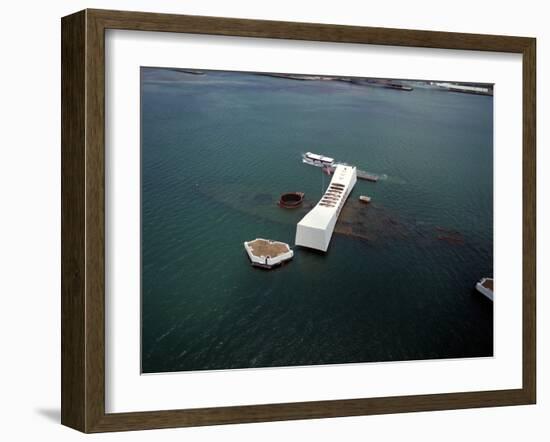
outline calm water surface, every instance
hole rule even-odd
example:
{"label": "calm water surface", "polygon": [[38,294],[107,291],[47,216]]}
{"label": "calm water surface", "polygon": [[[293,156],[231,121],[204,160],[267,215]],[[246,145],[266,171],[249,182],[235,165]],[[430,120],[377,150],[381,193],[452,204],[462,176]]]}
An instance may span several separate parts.
{"label": "calm water surface", "polygon": [[[298,81],[250,74],[208,71],[201,76],[165,69],[142,68],[142,371],[157,372],[491,356],[493,352],[493,304],[471,289],[480,277],[493,275],[493,97],[444,92],[416,84],[412,93],[334,81]],[[326,154],[383,177],[377,184],[359,180],[343,212],[327,254],[296,248],[293,262],[272,272],[250,267],[242,242],[261,236],[294,244],[295,224],[320,197],[329,180],[318,169],[301,163],[300,153],[309,151]],[[302,190],[307,195],[304,207],[295,211],[277,208],[276,202],[281,192]],[[356,202],[360,194],[371,195],[374,203],[367,207]]]}

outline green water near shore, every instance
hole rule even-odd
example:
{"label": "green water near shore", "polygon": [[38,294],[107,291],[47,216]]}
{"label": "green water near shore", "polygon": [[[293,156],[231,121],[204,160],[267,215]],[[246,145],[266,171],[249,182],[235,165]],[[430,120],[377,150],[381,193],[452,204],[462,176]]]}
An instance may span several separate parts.
{"label": "green water near shore", "polygon": [[[493,273],[493,165],[493,97],[446,92],[421,86],[407,92],[332,81],[299,81],[241,73],[203,71],[205,75],[142,67],[142,370],[152,372],[491,356],[493,351],[493,305],[471,290],[478,279]],[[339,221],[327,255],[296,248],[293,262],[270,273],[250,267],[242,243],[260,236],[294,244],[295,224],[320,197],[329,180],[318,169],[301,163],[300,154],[306,151],[326,154],[383,177],[377,184],[359,180]],[[284,191],[305,191],[304,208],[283,211],[274,203]],[[373,203],[366,207],[356,201],[360,194],[372,196]]]}

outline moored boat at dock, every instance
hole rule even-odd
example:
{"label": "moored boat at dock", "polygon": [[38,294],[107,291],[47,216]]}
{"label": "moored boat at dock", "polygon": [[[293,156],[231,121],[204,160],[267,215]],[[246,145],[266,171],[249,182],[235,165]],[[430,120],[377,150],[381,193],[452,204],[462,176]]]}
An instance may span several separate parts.
{"label": "moored boat at dock", "polygon": [[[305,152],[307,153],[302,154],[302,162],[306,164],[312,165],[317,167],[321,167],[323,172],[330,176],[333,174],[337,166],[356,167],[351,165],[344,162],[335,161],[334,158],[328,157],[322,155],[316,154],[309,152]],[[356,178],[372,182],[376,182],[379,180],[379,176],[362,170],[356,169]]]}
{"label": "moored boat at dock", "polygon": [[335,159],[311,152],[307,152],[302,155],[302,162],[313,166],[325,168],[326,167],[330,167],[334,166]]}

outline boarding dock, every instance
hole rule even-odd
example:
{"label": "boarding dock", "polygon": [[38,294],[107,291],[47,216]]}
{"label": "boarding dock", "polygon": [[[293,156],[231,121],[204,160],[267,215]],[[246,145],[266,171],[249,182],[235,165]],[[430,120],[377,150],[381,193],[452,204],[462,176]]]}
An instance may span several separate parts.
{"label": "boarding dock", "polygon": [[356,172],[358,180],[359,179],[361,179],[373,182],[377,182],[379,178],[377,175],[371,174],[365,171],[361,170],[357,170]]}

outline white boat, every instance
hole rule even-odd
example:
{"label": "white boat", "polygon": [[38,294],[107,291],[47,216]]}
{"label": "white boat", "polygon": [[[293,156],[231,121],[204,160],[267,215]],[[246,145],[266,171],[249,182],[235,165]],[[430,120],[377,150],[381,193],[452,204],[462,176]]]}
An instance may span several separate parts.
{"label": "white boat", "polygon": [[494,287],[494,283],[493,278],[482,278],[475,286],[476,290],[485,296],[492,301],[493,301],[494,297],[494,292],[493,294]]}
{"label": "white boat", "polygon": [[330,167],[334,166],[335,159],[310,152],[305,152],[307,153],[302,154],[302,159],[303,163],[318,167]]}
{"label": "white boat", "polygon": [[366,203],[370,203],[371,201],[371,197],[366,196],[362,195],[360,197],[359,195],[359,200],[362,202]]}

